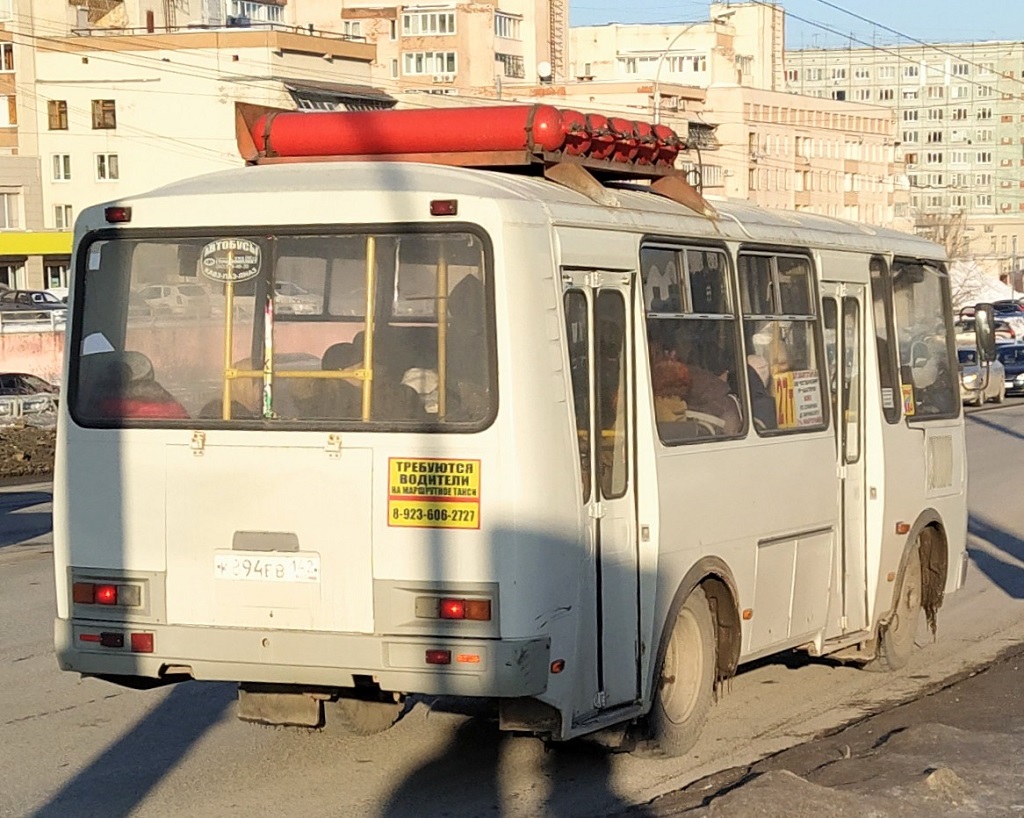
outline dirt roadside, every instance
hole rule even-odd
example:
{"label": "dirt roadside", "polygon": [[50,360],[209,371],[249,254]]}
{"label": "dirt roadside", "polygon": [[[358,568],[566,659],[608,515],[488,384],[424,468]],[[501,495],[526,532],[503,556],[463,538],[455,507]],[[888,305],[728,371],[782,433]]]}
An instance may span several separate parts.
{"label": "dirt roadside", "polygon": [[621,815],[651,818],[861,818],[917,818],[1024,815],[1024,644],[1008,649],[990,666],[950,681],[930,694],[864,719],[837,732],[777,754],[748,767],[724,771]]}
{"label": "dirt roadside", "polygon": [[0,482],[16,478],[47,476],[52,473],[55,444],[55,428],[41,428],[27,425],[0,426]]}

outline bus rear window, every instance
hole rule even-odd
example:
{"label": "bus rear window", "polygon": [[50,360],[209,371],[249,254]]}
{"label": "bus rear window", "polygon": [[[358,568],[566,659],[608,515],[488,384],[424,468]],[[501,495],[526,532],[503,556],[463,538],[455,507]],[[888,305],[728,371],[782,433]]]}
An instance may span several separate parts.
{"label": "bus rear window", "polygon": [[488,423],[496,408],[488,244],[475,232],[455,231],[344,235],[302,234],[112,238],[95,241],[80,256],[80,291],[75,301],[78,351],[71,369],[71,408],[76,421],[88,425],[117,425],[127,421],[196,426],[197,422],[265,425],[474,430]]}

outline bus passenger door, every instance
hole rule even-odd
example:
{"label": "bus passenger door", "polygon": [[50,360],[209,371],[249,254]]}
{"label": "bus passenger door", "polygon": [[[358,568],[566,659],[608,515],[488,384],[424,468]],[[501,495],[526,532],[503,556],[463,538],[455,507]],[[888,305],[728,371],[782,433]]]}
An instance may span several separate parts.
{"label": "bus passenger door", "polygon": [[836,440],[837,469],[840,485],[839,491],[840,511],[839,588],[841,598],[830,605],[829,633],[833,633],[837,623],[841,633],[860,631],[867,627],[866,576],[866,517],[863,411],[863,310],[865,295],[865,285],[823,283],[823,309]]}
{"label": "bus passenger door", "polygon": [[588,519],[588,548],[594,573],[597,692],[593,703],[595,710],[634,702],[638,695],[639,618],[638,611],[638,555],[634,493],[632,328],[630,318],[631,288],[629,276],[620,273],[574,272],[563,275],[567,333],[581,461],[583,497]]}

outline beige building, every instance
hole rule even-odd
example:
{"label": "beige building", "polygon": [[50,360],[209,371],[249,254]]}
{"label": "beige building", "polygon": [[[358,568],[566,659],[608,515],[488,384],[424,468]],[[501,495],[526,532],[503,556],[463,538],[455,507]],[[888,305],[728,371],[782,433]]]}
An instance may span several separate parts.
{"label": "beige building", "polygon": [[[711,4],[710,20],[670,25],[619,25],[573,28],[572,64],[583,89],[590,83],[595,91],[613,82],[634,84],[631,109],[674,125],[673,118],[687,122],[689,134],[700,135],[714,127],[714,137],[692,140],[703,149],[691,151],[683,162],[709,193],[745,198],[767,207],[805,211],[908,230],[913,226],[905,216],[907,195],[895,157],[894,117],[886,107],[783,93],[783,13],[781,7],[757,3]],[[587,95],[584,89],[575,91],[576,98]]]}
{"label": "beige building", "polygon": [[1020,252],[1024,252],[1024,153],[1024,89],[1021,68],[1024,63],[1024,44],[1018,41],[928,44],[878,48],[821,49],[786,51],[785,88],[792,93],[842,101],[857,101],[890,108],[897,122],[898,157],[905,162],[912,217],[917,231],[947,243],[952,252],[984,261],[996,271],[1017,270],[1017,238],[1021,238]]}
{"label": "beige building", "polygon": [[[11,250],[13,236],[0,233],[0,274],[18,286],[65,286],[70,247],[70,229],[78,212],[85,206],[242,163],[234,139],[234,101],[288,108],[344,108],[391,107],[395,99],[370,85],[374,47],[357,39],[310,30],[268,26],[218,28],[166,16],[164,6],[151,3],[84,2],[76,8],[60,0],[31,0],[32,16],[18,14],[8,25],[17,55],[25,61],[30,82],[16,84],[20,115],[17,131],[21,166],[32,169],[19,189],[26,224],[37,227],[36,252],[16,253]],[[0,185],[12,181],[13,164],[0,155]],[[38,20],[45,34],[27,27]],[[19,269],[10,268],[24,256]]]}

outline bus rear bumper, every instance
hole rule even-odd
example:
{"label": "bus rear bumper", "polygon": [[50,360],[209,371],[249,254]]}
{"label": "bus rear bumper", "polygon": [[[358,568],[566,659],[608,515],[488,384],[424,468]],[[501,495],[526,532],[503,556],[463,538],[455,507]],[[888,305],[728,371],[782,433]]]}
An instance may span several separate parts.
{"label": "bus rear bumper", "polygon": [[[59,668],[89,676],[152,679],[189,677],[201,680],[337,687],[355,687],[357,677],[372,677],[383,690],[405,693],[507,698],[540,695],[547,689],[550,660],[550,640],[546,637],[526,639],[463,639],[355,634],[99,622],[55,619],[55,647]],[[152,653],[132,652],[133,634],[152,634]],[[442,664],[428,663],[428,650],[433,661],[450,660]]]}

